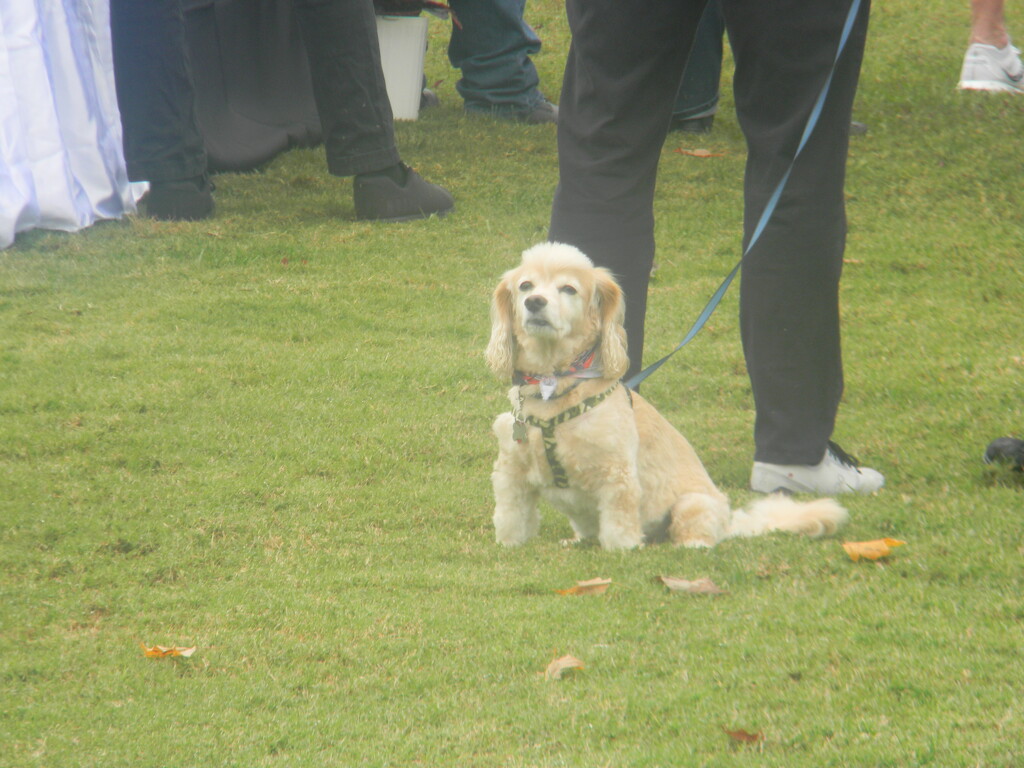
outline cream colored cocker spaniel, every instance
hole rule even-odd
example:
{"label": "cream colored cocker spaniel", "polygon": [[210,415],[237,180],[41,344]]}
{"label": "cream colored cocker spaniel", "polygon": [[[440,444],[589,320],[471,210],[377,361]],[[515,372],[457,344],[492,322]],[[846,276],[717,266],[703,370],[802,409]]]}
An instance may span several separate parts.
{"label": "cream colored cocker spaniel", "polygon": [[777,529],[816,537],[832,533],[847,520],[847,512],[830,498],[803,503],[782,495],[765,497],[746,510],[731,511],[727,497],[716,488],[690,444],[650,404],[619,381],[628,367],[623,319],[624,305],[621,289],[607,270],[597,267],[575,247],[545,242],[525,251],[521,265],[505,274],[492,296],[492,334],[486,352],[487,363],[500,378],[514,382],[510,394],[512,410],[499,416],[492,427],[500,446],[492,477],[495,499],[494,524],[498,543],[519,546],[538,533],[540,521],[539,502],[543,498],[568,516],[578,540],[596,538],[605,549],[629,549],[666,538],[678,545],[708,548],[729,537],[758,535]]}

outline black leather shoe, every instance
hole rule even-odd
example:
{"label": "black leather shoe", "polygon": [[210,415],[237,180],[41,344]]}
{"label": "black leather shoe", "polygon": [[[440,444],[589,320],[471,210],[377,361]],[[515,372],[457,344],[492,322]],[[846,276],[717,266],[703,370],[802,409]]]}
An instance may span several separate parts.
{"label": "black leather shoe", "polygon": [[404,182],[400,183],[386,173],[356,175],[353,184],[353,192],[357,219],[391,222],[421,219],[433,215],[444,216],[454,208],[454,201],[449,192],[440,186],[427,182],[417,172],[400,162],[399,167],[404,174]]}
{"label": "black leather shoe", "polygon": [[181,221],[192,221],[206,219],[213,215],[215,206],[212,194],[214,187],[206,175],[183,180],[166,182],[152,182],[149,191],[145,197],[147,215],[158,220]]}

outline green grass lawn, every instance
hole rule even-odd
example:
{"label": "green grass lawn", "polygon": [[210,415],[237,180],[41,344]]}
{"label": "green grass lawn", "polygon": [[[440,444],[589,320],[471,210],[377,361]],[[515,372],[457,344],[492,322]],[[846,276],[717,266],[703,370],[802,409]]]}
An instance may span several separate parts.
{"label": "green grass lawn", "polygon": [[[491,529],[492,420],[508,403],[483,363],[490,290],[523,249],[544,238],[557,171],[554,128],[509,125],[464,117],[445,53],[447,27],[431,18],[427,74],[443,105],[397,127],[403,159],[456,195],[457,211],[447,219],[389,225],[354,222],[350,180],[330,178],[320,150],[291,151],[257,174],[218,176],[216,218],[177,225],[134,218],[71,235],[31,231],[0,256],[0,765],[16,767],[351,766],[785,766],[1014,766],[1024,764],[1024,541],[1024,483],[979,461],[990,439],[1024,432],[1024,269],[1020,187],[1024,99],[955,92],[968,26],[966,2],[903,0],[876,5],[855,117],[870,127],[851,147],[848,184],[850,232],[842,295],[847,389],[835,438],[888,478],[883,493],[848,500],[853,522],[838,540],[811,541],[782,535],[726,542],[709,553],[658,546],[627,554],[560,546],[569,524],[547,510],[539,539],[516,551],[498,548]],[[739,254],[743,146],[727,85],[713,135],[668,138],[657,201],[659,251],[648,316],[648,358],[671,350]],[[739,505],[748,499],[753,407],[738,340],[735,288],[700,337],[645,385],[645,395],[691,439],[713,476]],[[558,0],[531,0],[527,14],[546,43],[537,60],[546,93],[556,101],[569,34]],[[851,562],[839,542],[884,537],[907,541],[886,562]],[[672,595],[655,578],[710,576],[727,595]],[[566,597],[555,591],[598,575],[614,581],[602,596]],[[198,647],[191,658],[146,659],[139,643]],[[543,676],[549,661],[567,653],[586,664],[557,682]],[[674,149],[708,148],[724,156],[699,160]],[[736,741],[725,730],[761,734],[756,744]]]}

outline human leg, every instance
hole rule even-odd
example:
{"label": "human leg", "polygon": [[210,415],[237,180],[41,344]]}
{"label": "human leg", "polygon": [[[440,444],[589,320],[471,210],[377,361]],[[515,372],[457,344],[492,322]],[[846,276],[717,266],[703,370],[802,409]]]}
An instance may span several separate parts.
{"label": "human leg", "polygon": [[1007,45],[1010,40],[1005,24],[1004,9],[1004,0],[971,0],[971,30],[969,43],[979,43],[1001,48]]}
{"label": "human leg", "polygon": [[534,113],[557,117],[557,110],[538,110],[547,103],[539,88],[539,75],[530,57],[541,49],[541,40],[523,18],[526,0],[451,0],[450,5],[459,23],[453,27],[448,49],[449,61],[462,72],[456,88],[464,100],[467,111],[490,114],[530,122]]}
{"label": "human leg", "polygon": [[709,0],[697,29],[696,36],[673,107],[672,128],[689,132],[706,132],[710,130],[718,106],[723,52],[724,21],[718,0]]}
{"label": "human leg", "polygon": [[626,325],[631,365],[629,375],[641,369],[647,290],[654,253],[653,198],[659,157],[667,132],[673,100],[704,3],[699,0],[568,0],[567,11],[573,36],[564,76],[558,132],[559,182],[553,203],[549,240],[576,245],[598,265],[610,268],[622,285],[626,299]]}
{"label": "human leg", "polygon": [[447,190],[428,182],[402,163],[394,140],[393,117],[382,68],[372,0],[293,0],[309,59],[314,96],[322,124],[328,169],[333,176],[357,176],[353,186],[357,218],[395,221],[447,213],[454,205]]}
{"label": "human leg", "polygon": [[194,87],[186,49],[184,19],[180,0],[153,0],[149,3],[130,0],[112,0],[110,5],[112,42],[116,89],[122,125],[125,158],[129,180],[149,181],[151,185],[146,207],[149,214],[161,219],[201,219],[213,214],[214,204],[207,176],[206,155],[196,116]]}
{"label": "human leg", "polygon": [[372,0],[293,0],[300,29],[309,59],[314,96],[322,125],[329,173],[340,176],[351,176],[396,165],[400,159],[393,134],[393,117],[383,75]]}
{"label": "human leg", "polygon": [[1011,44],[1004,17],[1004,0],[971,0],[971,30],[968,48],[964,57],[959,84],[959,89],[998,92],[1024,93],[1024,67],[1019,56],[1019,50]]}
{"label": "human leg", "polygon": [[[835,71],[817,126],[797,159],[774,213],[754,247],[744,255],[741,288],[741,334],[756,406],[755,461],[783,465],[817,465],[827,453],[843,386],[838,297],[845,239],[844,177],[851,115],[867,29],[869,3],[865,0]],[[745,246],[749,241],[767,203],[793,159],[811,111],[831,69],[849,6],[795,0],[768,8],[758,0],[722,0],[736,64],[734,87],[738,117],[749,148],[745,179]]]}

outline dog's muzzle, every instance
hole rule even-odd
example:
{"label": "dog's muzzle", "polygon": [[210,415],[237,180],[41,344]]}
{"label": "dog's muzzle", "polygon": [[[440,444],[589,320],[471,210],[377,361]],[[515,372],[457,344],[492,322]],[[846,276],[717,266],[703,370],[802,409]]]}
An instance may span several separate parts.
{"label": "dog's muzzle", "polygon": [[544,311],[548,304],[548,300],[542,296],[538,295],[531,295],[524,300],[524,306],[528,313],[525,323],[528,327],[530,326],[540,328],[551,328],[551,323],[544,316]]}

